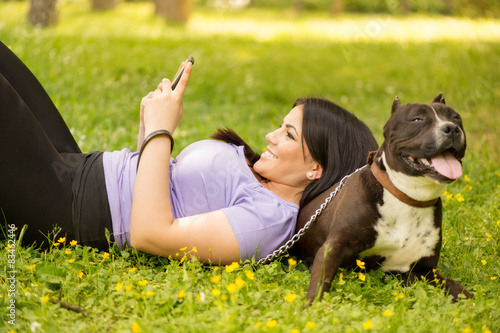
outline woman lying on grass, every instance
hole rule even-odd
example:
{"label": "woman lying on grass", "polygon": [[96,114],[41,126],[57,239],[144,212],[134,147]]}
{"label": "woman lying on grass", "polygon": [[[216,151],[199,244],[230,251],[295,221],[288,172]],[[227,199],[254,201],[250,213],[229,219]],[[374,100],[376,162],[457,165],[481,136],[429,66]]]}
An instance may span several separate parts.
{"label": "woman lying on grass", "polygon": [[267,135],[267,151],[259,157],[232,131],[219,131],[212,140],[196,142],[186,148],[174,159],[171,154],[174,143],[172,136],[182,117],[182,100],[192,69],[189,62],[176,90],[172,90],[170,80],[164,79],[155,90],[142,99],[140,111],[139,153],[127,150],[82,154],[62,118],[45,91],[33,75],[5,45],[0,44],[0,97],[3,106],[0,112],[0,175],[0,205],[6,220],[2,224],[29,225],[23,243],[41,245],[56,225],[61,229],[61,234],[82,244],[104,249],[108,246],[105,230],[111,231],[111,241],[120,246],[127,244],[147,253],[164,256],[174,255],[182,247],[197,248],[196,256],[202,261],[223,264],[253,258],[260,259],[273,252],[293,236],[298,210],[316,196],[365,163],[369,151],[376,149],[377,145],[369,129],[353,115],[330,101],[316,98],[298,99],[280,127]]}

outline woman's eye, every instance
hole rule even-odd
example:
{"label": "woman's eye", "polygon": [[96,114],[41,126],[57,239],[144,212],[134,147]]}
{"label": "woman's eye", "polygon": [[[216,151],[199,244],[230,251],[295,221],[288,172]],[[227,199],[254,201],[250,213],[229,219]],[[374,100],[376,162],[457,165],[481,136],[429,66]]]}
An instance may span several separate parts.
{"label": "woman's eye", "polygon": [[295,140],[295,137],[289,132],[287,132],[287,136],[293,140]]}

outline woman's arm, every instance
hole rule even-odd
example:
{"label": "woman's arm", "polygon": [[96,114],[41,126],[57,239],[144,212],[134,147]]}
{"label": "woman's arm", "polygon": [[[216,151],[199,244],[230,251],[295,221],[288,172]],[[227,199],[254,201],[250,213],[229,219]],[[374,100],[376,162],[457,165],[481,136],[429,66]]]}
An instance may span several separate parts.
{"label": "woman's arm", "polygon": [[[169,170],[171,142],[167,136],[157,136],[150,141],[143,151],[137,173],[133,196],[130,237],[132,246],[142,251],[163,256],[173,256],[183,247],[190,249],[196,247],[198,253],[191,253],[205,262],[211,261],[217,264],[227,264],[240,259],[239,247],[233,231],[224,213],[220,211],[174,220],[171,206],[169,186]],[[187,85],[192,66],[188,64],[180,82],[173,92],[169,80],[163,80],[158,89],[144,98],[143,103],[144,135],[160,129],[166,129],[173,134],[182,116],[182,97]]]}

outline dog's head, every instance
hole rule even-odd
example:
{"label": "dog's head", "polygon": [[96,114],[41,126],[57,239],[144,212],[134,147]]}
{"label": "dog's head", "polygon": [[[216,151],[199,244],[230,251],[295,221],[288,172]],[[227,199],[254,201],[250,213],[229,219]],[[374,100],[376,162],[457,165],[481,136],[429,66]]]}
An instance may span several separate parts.
{"label": "dog's head", "polygon": [[450,107],[446,105],[443,95],[441,93],[429,104],[408,104],[402,105],[397,97],[393,102],[391,116],[384,127],[384,141],[379,152],[383,151],[388,167],[395,171],[411,176],[424,176],[431,179],[436,183],[444,184],[452,182],[463,174],[461,161],[466,151],[466,138],[460,115]]}

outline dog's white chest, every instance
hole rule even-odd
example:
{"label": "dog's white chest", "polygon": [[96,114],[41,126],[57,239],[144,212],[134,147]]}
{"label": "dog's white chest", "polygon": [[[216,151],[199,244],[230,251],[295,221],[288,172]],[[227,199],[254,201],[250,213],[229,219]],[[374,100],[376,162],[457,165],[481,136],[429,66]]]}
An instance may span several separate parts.
{"label": "dog's white chest", "polygon": [[434,207],[424,208],[415,208],[404,204],[384,190],[384,205],[378,207],[381,218],[376,222],[375,229],[378,233],[376,241],[373,247],[365,251],[360,254],[361,258],[376,255],[385,257],[381,267],[382,271],[389,271],[406,272],[410,270],[412,264],[423,257],[429,256],[434,254],[435,245],[439,240],[440,230],[434,226]]}

